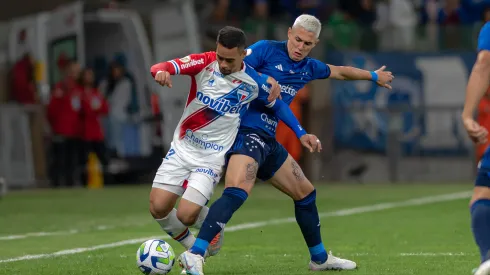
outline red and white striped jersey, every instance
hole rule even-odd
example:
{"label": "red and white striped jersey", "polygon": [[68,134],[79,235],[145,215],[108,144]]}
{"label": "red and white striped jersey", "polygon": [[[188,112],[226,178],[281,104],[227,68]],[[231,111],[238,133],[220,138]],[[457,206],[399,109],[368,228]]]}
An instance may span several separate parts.
{"label": "red and white striped jersey", "polygon": [[183,114],[174,133],[172,147],[181,158],[188,158],[218,165],[224,165],[226,151],[230,149],[236,137],[241,119],[247,110],[250,102],[255,99],[262,101],[264,105],[270,108],[274,106],[275,101],[268,103],[269,87],[266,81],[268,76],[259,74],[252,68],[244,63],[240,71],[227,75],[220,74],[215,51],[198,54],[194,54],[181,58],[157,64],[151,67],[151,72],[154,77],[159,71],[168,71],[171,75],[179,74],[191,76],[191,88]]}

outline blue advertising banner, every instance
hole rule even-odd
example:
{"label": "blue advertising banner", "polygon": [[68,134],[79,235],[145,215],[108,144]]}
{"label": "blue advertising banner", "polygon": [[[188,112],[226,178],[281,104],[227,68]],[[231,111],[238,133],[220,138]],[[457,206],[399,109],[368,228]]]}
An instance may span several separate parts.
{"label": "blue advertising banner", "polygon": [[[332,100],[334,108],[335,136],[335,147],[386,153],[387,135],[390,128],[399,129],[400,133],[402,151],[409,155],[464,155],[469,153],[472,147],[460,122],[460,115],[464,101],[467,80],[476,56],[475,53],[418,54],[414,53],[378,53],[372,54],[358,53],[330,52],[327,56],[327,64],[351,66],[373,71],[384,65],[395,75],[391,90],[379,87],[375,83],[367,81],[331,81]],[[398,109],[402,112],[387,112]]]}

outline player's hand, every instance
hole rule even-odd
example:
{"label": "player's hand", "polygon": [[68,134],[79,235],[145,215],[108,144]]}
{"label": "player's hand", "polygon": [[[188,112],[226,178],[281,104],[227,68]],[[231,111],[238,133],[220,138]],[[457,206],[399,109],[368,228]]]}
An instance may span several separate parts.
{"label": "player's hand", "polygon": [[312,153],[316,151],[319,152],[321,152],[322,148],[320,140],[317,137],[317,136],[310,134],[306,134],[301,137],[300,140],[303,146],[305,147]]}
{"label": "player's hand", "polygon": [[269,102],[271,102],[278,98],[282,99],[280,92],[281,94],[281,89],[279,84],[278,83],[274,78],[268,76],[267,83],[271,85],[270,93],[268,99]]}
{"label": "player's hand", "polygon": [[463,118],[463,123],[466,130],[469,136],[473,142],[479,144],[483,144],[487,142],[488,135],[488,131],[472,118]]}
{"label": "player's hand", "polygon": [[384,87],[391,90],[393,88],[387,83],[391,83],[394,78],[392,72],[388,71],[384,71],[386,68],[387,67],[383,65],[382,67],[375,71],[375,72],[378,76],[378,80],[376,82],[378,86],[383,87]]}
{"label": "player's hand", "polygon": [[159,71],[155,76],[155,81],[162,86],[167,86],[170,88],[172,88],[172,84],[171,77],[170,73],[166,71]]}

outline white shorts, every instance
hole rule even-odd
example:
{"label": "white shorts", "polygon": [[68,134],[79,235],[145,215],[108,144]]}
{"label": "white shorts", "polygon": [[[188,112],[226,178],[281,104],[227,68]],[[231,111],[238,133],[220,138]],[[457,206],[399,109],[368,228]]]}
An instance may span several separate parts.
{"label": "white shorts", "polygon": [[[179,195],[176,191],[168,190],[181,196],[186,187],[191,187],[197,190],[208,200],[212,197],[214,188],[220,179],[223,171],[223,167],[219,165],[207,164],[204,159],[201,163],[190,159],[185,159],[181,157],[171,148],[164,159],[155,176],[152,187],[167,190],[166,186],[180,186],[182,191]],[[187,186],[184,185],[187,179]]]}

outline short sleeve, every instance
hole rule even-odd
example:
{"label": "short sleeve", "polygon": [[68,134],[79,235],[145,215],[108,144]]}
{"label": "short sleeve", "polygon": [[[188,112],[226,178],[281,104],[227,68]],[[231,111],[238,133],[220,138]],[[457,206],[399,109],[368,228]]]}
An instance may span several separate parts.
{"label": "short sleeve", "polygon": [[247,55],[245,58],[245,62],[251,66],[252,67],[256,69],[261,67],[267,59],[268,54],[270,50],[269,41],[265,40],[261,40],[253,44],[247,48]]}
{"label": "short sleeve", "polygon": [[485,50],[489,50],[490,52],[490,22],[487,22],[482,28],[479,35],[478,40],[478,51]]}
{"label": "short sleeve", "polygon": [[312,70],[313,78],[316,79],[324,79],[329,77],[331,73],[330,68],[328,65],[318,60],[314,59],[312,59]]}

